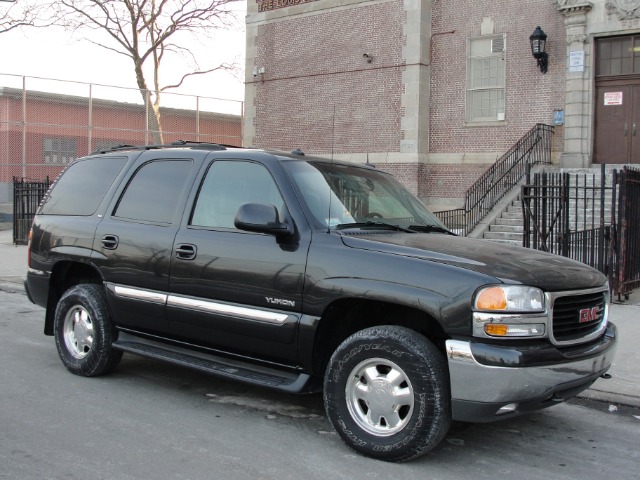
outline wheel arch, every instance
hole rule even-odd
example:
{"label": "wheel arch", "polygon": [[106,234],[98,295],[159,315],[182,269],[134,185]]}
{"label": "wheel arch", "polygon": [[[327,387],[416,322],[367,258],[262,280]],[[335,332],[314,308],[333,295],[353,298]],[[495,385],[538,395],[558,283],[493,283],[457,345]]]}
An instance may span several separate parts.
{"label": "wheel arch", "polygon": [[82,262],[68,261],[59,261],[54,266],[49,281],[49,288],[45,318],[44,334],[52,336],[54,333],[54,320],[56,307],[64,292],[73,286],[82,283],[102,284],[103,280],[97,268],[90,264]]}
{"label": "wheel arch", "polygon": [[389,301],[358,298],[344,298],[332,302],[324,311],[316,326],[313,347],[313,353],[310,359],[312,371],[317,376],[322,377],[332,354],[345,339],[354,333],[366,328],[384,325],[402,326],[413,330],[429,339],[444,355],[445,349],[445,341],[449,337],[433,313],[412,305],[408,305]]}

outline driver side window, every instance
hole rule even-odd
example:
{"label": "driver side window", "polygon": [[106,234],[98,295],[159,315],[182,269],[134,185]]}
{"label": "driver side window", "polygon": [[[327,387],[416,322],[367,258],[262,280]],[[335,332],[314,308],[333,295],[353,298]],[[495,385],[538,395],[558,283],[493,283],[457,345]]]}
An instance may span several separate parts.
{"label": "driver side window", "polygon": [[234,221],[237,212],[241,205],[248,203],[258,203],[275,205],[280,211],[283,204],[282,198],[276,184],[268,170],[262,165],[246,161],[215,161],[210,167],[202,183],[189,225],[206,227],[235,228]]}

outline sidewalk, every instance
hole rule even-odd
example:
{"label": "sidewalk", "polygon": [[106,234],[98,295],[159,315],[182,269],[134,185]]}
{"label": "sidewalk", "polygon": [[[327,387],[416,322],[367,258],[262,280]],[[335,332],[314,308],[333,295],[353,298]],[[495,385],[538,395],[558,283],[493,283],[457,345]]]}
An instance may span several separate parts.
{"label": "sidewalk", "polygon": [[[590,388],[582,393],[579,397],[616,404],[640,407],[640,289],[636,289],[631,295],[629,300],[618,304],[615,296],[610,307],[610,320],[617,325],[619,333],[618,347],[613,365],[609,371],[612,379],[600,379]],[[13,246],[11,230],[0,231],[0,290],[4,291],[24,293],[23,281],[27,270],[27,246]]]}
{"label": "sidewalk", "polygon": [[27,246],[13,246],[13,235],[12,230],[0,230],[0,290],[16,292],[16,291],[23,292],[24,290],[22,282],[26,275],[27,267]]}

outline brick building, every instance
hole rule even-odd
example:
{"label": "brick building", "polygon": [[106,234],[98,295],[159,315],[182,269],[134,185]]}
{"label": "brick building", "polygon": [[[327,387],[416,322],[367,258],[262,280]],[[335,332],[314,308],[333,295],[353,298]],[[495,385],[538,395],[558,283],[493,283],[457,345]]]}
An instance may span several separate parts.
{"label": "brick building", "polygon": [[[153,131],[149,128],[148,113],[143,104],[139,104],[86,97],[25,90],[0,86],[0,203],[11,202],[11,183],[14,176],[40,180],[46,177],[55,178],[70,161],[94,151],[124,144],[141,145],[153,143]],[[242,135],[241,115],[217,113],[193,109],[162,108],[163,141],[167,143],[180,139],[241,145]]]}
{"label": "brick building", "polygon": [[[640,163],[640,91],[640,0],[248,0],[244,144],[260,147],[302,150],[357,162],[370,162],[391,172],[435,210],[458,207],[468,186],[537,123],[556,124],[553,146],[553,162],[566,167],[587,167],[595,163]],[[530,36],[538,25],[547,33],[548,72],[544,75],[531,54]]]}

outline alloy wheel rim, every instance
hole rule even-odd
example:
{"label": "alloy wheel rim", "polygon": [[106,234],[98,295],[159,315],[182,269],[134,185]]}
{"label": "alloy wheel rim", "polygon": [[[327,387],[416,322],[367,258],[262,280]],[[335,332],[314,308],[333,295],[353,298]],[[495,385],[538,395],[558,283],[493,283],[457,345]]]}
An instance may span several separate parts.
{"label": "alloy wheel rim", "polygon": [[88,355],[92,347],[94,336],[93,322],[89,313],[83,306],[75,306],[68,311],[65,318],[63,328],[63,335],[65,344],[67,349],[75,359],[83,359]]}
{"label": "alloy wheel rim", "polygon": [[414,407],[414,391],[408,376],[399,366],[390,360],[379,358],[372,358],[362,362],[353,369],[349,377],[345,390],[347,406],[352,418],[361,428],[371,434],[384,437],[393,435],[405,428],[411,418]]}

